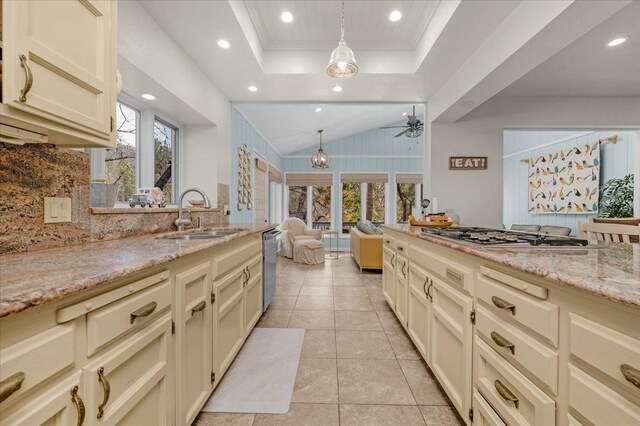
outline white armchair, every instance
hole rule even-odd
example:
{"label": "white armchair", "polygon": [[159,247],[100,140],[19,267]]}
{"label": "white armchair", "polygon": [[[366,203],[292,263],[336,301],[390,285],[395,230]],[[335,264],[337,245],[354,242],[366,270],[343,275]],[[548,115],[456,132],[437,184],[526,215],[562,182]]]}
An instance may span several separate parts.
{"label": "white armchair", "polygon": [[307,239],[314,239],[322,242],[322,231],[318,229],[308,229],[305,222],[298,218],[288,218],[283,221],[282,227],[282,239],[283,245],[281,255],[289,258],[293,258],[293,244],[297,241]]}

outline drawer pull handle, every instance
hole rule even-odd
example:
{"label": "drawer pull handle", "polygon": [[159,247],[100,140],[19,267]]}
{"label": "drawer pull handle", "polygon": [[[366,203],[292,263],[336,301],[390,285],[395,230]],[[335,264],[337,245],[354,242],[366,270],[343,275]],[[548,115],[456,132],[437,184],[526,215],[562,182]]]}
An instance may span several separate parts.
{"label": "drawer pull handle", "polygon": [[26,376],[24,372],[18,372],[9,377],[0,383],[0,402],[2,402],[12,395],[14,393],[20,389],[22,384],[24,381]]}
{"label": "drawer pull handle", "polygon": [[429,277],[426,277],[425,281],[423,285],[423,291],[424,291],[427,298],[429,298],[429,294],[426,286],[429,282]]}
{"label": "drawer pull handle", "polygon": [[204,301],[199,302],[197,305],[192,308],[192,316],[197,312],[202,311],[205,309],[206,305],[206,301],[202,300]]}
{"label": "drawer pull handle", "polygon": [[247,277],[247,283],[251,278],[251,272],[249,267],[247,266],[246,268],[248,276]]}
{"label": "drawer pull handle", "polygon": [[151,302],[146,305],[136,310],[130,314],[130,324],[133,324],[136,318],[141,317],[147,316],[154,312],[157,306],[157,302]]}
{"label": "drawer pull handle", "polygon": [[494,380],[494,386],[496,390],[502,398],[513,403],[516,409],[520,408],[519,407],[519,401],[517,397],[499,380]]}
{"label": "drawer pull handle", "polygon": [[392,255],[390,262],[393,268],[394,267],[395,267],[394,261],[395,259],[395,253],[393,254]]}
{"label": "drawer pull handle", "polygon": [[397,246],[397,250],[401,251],[402,252],[404,251],[404,247],[400,246]]}
{"label": "drawer pull handle", "polygon": [[110,397],[110,385],[108,381],[104,375],[104,367],[100,367],[97,372],[98,379],[103,388],[103,400],[101,404],[99,404],[97,418],[100,419],[104,416],[104,409]]}
{"label": "drawer pull handle", "polygon": [[491,333],[491,337],[494,342],[499,346],[503,348],[506,348],[510,350],[512,354],[515,354],[515,345],[498,333],[494,331],[492,332]]}
{"label": "drawer pull handle", "polygon": [[70,392],[72,401],[76,407],[77,411],[77,426],[81,426],[84,421],[86,412],[84,403],[78,394],[78,390],[79,390],[78,386],[74,386]]}
{"label": "drawer pull handle", "polygon": [[20,93],[19,100],[21,103],[25,103],[27,100],[26,96],[30,90],[32,86],[33,82],[33,76],[30,68],[27,63],[27,57],[23,54],[19,54],[20,64],[23,69],[25,73],[25,83],[23,88]]}
{"label": "drawer pull handle", "polygon": [[406,277],[406,262],[403,262],[402,271],[402,273],[405,279],[406,279],[407,275]]}
{"label": "drawer pull handle", "polygon": [[620,367],[621,372],[627,381],[631,383],[636,387],[640,389],[640,370],[637,369],[627,364],[622,364]]}
{"label": "drawer pull handle", "polygon": [[493,304],[498,308],[511,311],[511,315],[515,315],[516,306],[505,300],[497,296],[492,296],[491,299]]}
{"label": "drawer pull handle", "polygon": [[427,295],[429,298],[432,303],[433,301],[433,297],[431,293],[431,289],[433,286],[433,280],[430,278],[428,278],[430,283],[427,289]]}

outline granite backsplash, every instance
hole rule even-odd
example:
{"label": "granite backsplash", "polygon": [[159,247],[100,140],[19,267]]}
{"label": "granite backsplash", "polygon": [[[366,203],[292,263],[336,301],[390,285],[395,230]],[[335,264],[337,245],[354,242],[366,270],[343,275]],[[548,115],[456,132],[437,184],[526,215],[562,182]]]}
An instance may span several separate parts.
{"label": "granite backsplash", "polygon": [[[42,144],[14,145],[0,142],[0,213],[2,217],[0,224],[0,255],[20,252],[41,250],[77,244],[130,237],[175,230],[173,223],[177,216],[175,209],[147,211],[143,213],[122,212],[112,213],[103,211],[99,214],[93,214],[89,204],[89,188],[90,176],[89,155],[84,152]],[[72,197],[72,223],[44,224],[44,197]],[[194,224],[198,216],[203,216],[207,225],[218,226],[228,225],[229,219],[219,208],[208,210],[190,210]],[[220,207],[229,204],[229,185],[218,184],[218,203]]]}

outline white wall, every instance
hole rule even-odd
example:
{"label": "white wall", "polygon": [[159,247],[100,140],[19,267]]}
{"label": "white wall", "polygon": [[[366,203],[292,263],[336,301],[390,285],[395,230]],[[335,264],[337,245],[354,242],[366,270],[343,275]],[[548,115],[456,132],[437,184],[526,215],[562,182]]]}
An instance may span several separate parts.
{"label": "white wall", "polygon": [[[502,157],[503,129],[508,128],[568,128],[572,129],[589,128],[640,128],[640,98],[564,98],[542,97],[495,97],[458,121],[451,123],[427,121],[426,130],[428,142],[425,146],[426,165],[425,192],[429,198],[438,197],[440,210],[455,209],[464,224],[502,227]],[[488,156],[488,171],[448,171],[448,156],[471,156]]]}
{"label": "white wall", "polygon": [[[203,158],[188,154],[183,165],[185,183],[193,186],[217,188],[217,182],[229,184],[230,178],[229,164],[231,137],[231,108],[229,100],[186,54],[147,13],[137,1],[121,1],[118,5],[118,53],[124,58],[211,122],[215,127],[215,131],[208,134],[212,139],[206,144],[213,148],[207,153],[207,158],[217,162],[216,166],[195,172],[196,167],[202,166]],[[203,153],[202,131],[191,129],[185,136],[185,151]],[[217,190],[206,190],[212,202],[217,204]],[[197,137],[193,143],[197,146],[190,150],[189,133]]]}
{"label": "white wall", "polygon": [[184,136],[186,141],[183,152],[184,159],[182,169],[183,183],[182,188],[198,187],[206,193],[215,207],[217,204],[217,181],[215,178],[218,173],[218,162],[216,150],[216,144],[218,127],[213,126],[184,126]]}

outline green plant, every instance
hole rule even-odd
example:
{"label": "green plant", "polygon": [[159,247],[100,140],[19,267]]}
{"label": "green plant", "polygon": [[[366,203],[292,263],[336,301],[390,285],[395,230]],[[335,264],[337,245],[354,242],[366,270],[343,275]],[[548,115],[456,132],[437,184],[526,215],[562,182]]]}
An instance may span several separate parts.
{"label": "green plant", "polygon": [[620,218],[633,217],[634,179],[634,174],[629,174],[624,177],[619,179],[615,178],[607,181],[600,190],[599,213],[599,217],[610,218]]}

